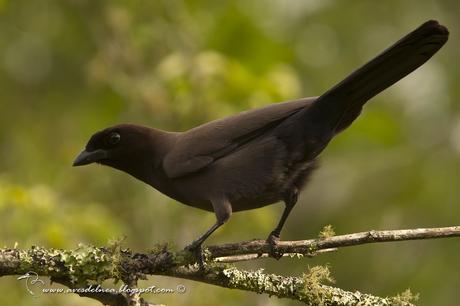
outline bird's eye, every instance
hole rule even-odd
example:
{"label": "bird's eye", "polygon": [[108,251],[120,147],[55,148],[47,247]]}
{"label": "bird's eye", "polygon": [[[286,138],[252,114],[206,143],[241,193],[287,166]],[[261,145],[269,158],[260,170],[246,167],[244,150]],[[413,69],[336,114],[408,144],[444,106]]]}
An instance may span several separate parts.
{"label": "bird's eye", "polygon": [[108,141],[110,145],[114,145],[118,144],[121,138],[120,134],[116,133],[112,133],[109,137]]}

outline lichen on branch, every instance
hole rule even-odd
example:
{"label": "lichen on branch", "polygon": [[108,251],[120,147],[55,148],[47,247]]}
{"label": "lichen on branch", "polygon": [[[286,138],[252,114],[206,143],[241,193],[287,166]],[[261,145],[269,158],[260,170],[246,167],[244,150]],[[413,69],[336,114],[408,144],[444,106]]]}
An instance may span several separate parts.
{"label": "lichen on branch", "polygon": [[[395,297],[385,298],[357,292],[346,291],[327,284],[333,282],[328,267],[316,267],[310,268],[300,276],[284,276],[266,273],[262,270],[248,271],[239,269],[235,266],[222,262],[226,258],[234,261],[249,260],[259,258],[268,251],[270,246],[265,241],[255,240],[232,244],[209,246],[205,249],[206,264],[203,269],[198,265],[193,254],[184,250],[177,251],[166,245],[160,245],[145,253],[137,253],[127,249],[122,249],[119,242],[111,243],[106,247],[98,247],[82,244],[72,250],[50,249],[35,246],[28,249],[8,248],[0,249],[0,276],[22,275],[32,271],[41,276],[45,276],[70,288],[82,288],[91,284],[99,284],[106,280],[122,281],[130,287],[135,287],[138,279],[145,279],[149,275],[163,275],[206,283],[228,288],[248,291],[301,301],[307,305],[343,306],[348,305],[409,305],[418,298],[408,290]],[[332,229],[327,229],[326,233],[319,238],[299,241],[282,241],[277,246],[278,250],[285,254],[297,256],[320,254],[321,251],[336,250],[341,247],[370,243],[420,239],[455,237],[460,235],[460,227],[454,227],[384,231],[373,231],[337,236],[332,236]],[[97,300],[107,305],[128,306],[134,297],[121,294],[79,294]],[[143,306],[150,304],[137,297]]]}

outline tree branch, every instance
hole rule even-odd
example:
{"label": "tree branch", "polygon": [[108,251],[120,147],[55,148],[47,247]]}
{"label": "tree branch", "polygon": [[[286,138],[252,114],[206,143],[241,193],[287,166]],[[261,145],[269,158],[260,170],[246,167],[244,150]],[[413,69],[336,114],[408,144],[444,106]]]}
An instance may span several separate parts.
{"label": "tree branch", "polygon": [[[282,254],[298,254],[306,256],[315,256],[319,254],[332,251],[336,251],[338,248],[380,242],[391,242],[413,240],[443,238],[456,237],[460,237],[460,226],[451,226],[453,227],[429,228],[408,229],[398,230],[388,230],[378,231],[374,230],[350,234],[334,236],[325,238],[319,238],[306,240],[290,241],[280,241],[276,247],[276,251]],[[259,258],[261,254],[268,254],[271,247],[265,240],[255,240],[243,242],[206,247],[209,252],[209,258],[215,259],[220,262],[230,262],[248,260]],[[266,255],[261,257],[268,257]]]}
{"label": "tree branch", "polygon": [[[165,246],[157,247],[147,253],[135,253],[129,250],[120,248],[119,243],[100,248],[81,245],[75,250],[60,250],[35,247],[25,250],[4,248],[0,250],[0,276],[13,275],[22,275],[32,271],[41,276],[45,276],[70,288],[84,288],[91,284],[99,284],[108,279],[121,280],[133,288],[138,279],[145,279],[147,275],[162,275],[198,281],[223,287],[244,290],[298,300],[310,305],[412,305],[407,299],[399,297],[383,298],[357,292],[350,292],[322,284],[322,281],[329,279],[328,272],[323,268],[296,277],[267,274],[262,270],[246,271],[218,262],[245,260],[263,257],[270,249],[270,245],[260,239],[239,243],[211,246],[205,249],[206,264],[204,269],[200,269],[191,253],[184,251],[172,251]],[[342,247],[369,243],[451,237],[460,236],[460,227],[454,227],[380,231],[373,231],[299,241],[280,241],[275,250],[282,254],[312,256]],[[150,305],[138,295],[129,295],[117,293],[78,294],[92,298],[109,305],[129,305],[133,303],[140,305]]]}

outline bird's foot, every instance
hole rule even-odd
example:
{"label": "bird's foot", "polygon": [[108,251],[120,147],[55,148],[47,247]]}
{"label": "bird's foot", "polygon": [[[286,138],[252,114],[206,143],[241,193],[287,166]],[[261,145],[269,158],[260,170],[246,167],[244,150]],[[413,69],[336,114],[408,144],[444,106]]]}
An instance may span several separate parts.
{"label": "bird's foot", "polygon": [[193,242],[184,248],[187,251],[193,254],[195,257],[199,266],[200,270],[203,270],[204,268],[204,260],[203,256],[202,245],[200,242],[196,241]]}
{"label": "bird's foot", "polygon": [[281,252],[277,249],[277,245],[280,239],[278,234],[272,232],[269,236],[266,241],[270,244],[270,249],[268,254],[269,256],[278,260],[283,256],[283,253]]}

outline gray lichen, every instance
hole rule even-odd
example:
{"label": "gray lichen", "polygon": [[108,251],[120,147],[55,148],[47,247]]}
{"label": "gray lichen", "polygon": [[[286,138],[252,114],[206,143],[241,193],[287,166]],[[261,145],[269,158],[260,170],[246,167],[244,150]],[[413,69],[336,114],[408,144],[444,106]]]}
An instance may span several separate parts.
{"label": "gray lichen", "polygon": [[114,258],[113,253],[104,250],[104,249],[81,244],[77,249],[71,250],[67,250],[47,249],[35,246],[27,250],[18,250],[19,270],[24,272],[33,271],[48,276],[60,277],[64,276],[74,283],[92,281],[98,283],[108,278],[114,277]]}
{"label": "gray lichen", "polygon": [[234,267],[226,269],[222,271],[223,275],[228,278],[229,287],[251,291],[259,293],[264,293],[282,298],[292,298],[303,302],[307,305],[316,306],[348,306],[352,305],[361,306],[369,305],[382,306],[390,305],[407,306],[412,305],[409,300],[401,297],[387,298],[382,298],[358,292],[348,292],[341,289],[325,285],[324,282],[333,282],[328,267],[320,266],[316,266],[308,270],[302,277],[282,276],[271,274],[265,274],[263,269],[252,271],[241,271]]}

